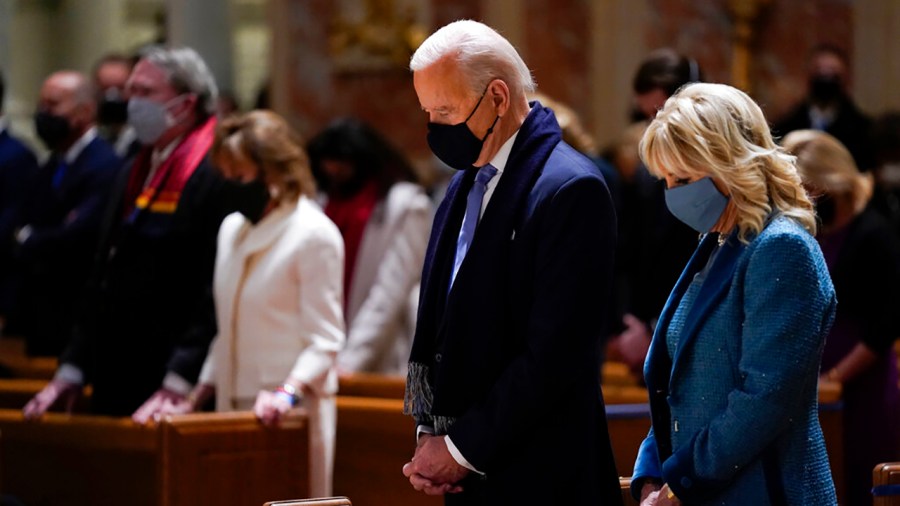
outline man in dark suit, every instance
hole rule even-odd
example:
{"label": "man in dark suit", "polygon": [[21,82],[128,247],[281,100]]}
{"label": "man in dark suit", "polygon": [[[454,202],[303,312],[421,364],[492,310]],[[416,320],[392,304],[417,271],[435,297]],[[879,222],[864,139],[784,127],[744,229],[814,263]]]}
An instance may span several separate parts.
{"label": "man in dark suit", "polygon": [[89,80],[83,74],[72,71],[60,71],[49,76],[42,86],[37,110],[34,116],[36,132],[51,152],[49,159],[39,171],[24,208],[22,226],[16,234],[18,259],[24,273],[15,318],[20,321],[18,328],[26,340],[26,352],[31,355],[58,356],[67,342],[76,309],[89,274],[98,239],[103,210],[107,204],[113,180],[121,162],[110,145],[98,137],[95,124],[96,108]]}
{"label": "man in dark suit", "polygon": [[134,63],[133,59],[124,55],[116,53],[109,53],[100,58],[95,65],[93,71],[93,78],[98,106],[98,134],[113,146],[117,153],[124,158],[130,158],[140,149],[141,143],[136,139],[134,131],[127,123],[127,94],[126,85]]}
{"label": "man in dark suit", "polygon": [[132,415],[142,423],[168,403],[183,401],[196,380],[216,329],[211,289],[217,232],[220,222],[229,211],[224,201],[226,189],[224,181],[209,163],[207,155],[214,138],[216,85],[205,63],[193,49],[152,49],[141,57],[129,79],[128,121],[144,146],[126,166],[115,185],[111,204],[106,215],[95,271],[89,284],[88,299],[71,342],[60,358],[61,364],[53,381],[24,408],[26,417],[37,417],[55,404],[68,408],[83,383],[93,384],[91,407],[94,413],[117,416]]}
{"label": "man in dark suit", "polygon": [[26,193],[38,171],[37,159],[27,146],[10,134],[7,122],[3,115],[3,100],[5,89],[2,73],[0,73],[0,320],[4,320],[9,314],[18,287],[19,269],[13,265],[14,232],[21,219],[21,209]]}
{"label": "man in dark suit", "polygon": [[810,51],[808,71],[808,89],[806,98],[773,124],[772,129],[774,135],[782,137],[795,130],[808,129],[822,130],[834,136],[848,148],[860,170],[865,171],[874,169],[874,149],[871,138],[872,119],[858,108],[849,94],[849,77],[848,60],[845,53],[838,47],[826,44],[819,44]]}
{"label": "man in dark suit", "polygon": [[405,410],[417,420],[418,447],[403,471],[415,488],[429,494],[445,494],[446,504],[476,505],[515,504],[622,504],[600,388],[599,347],[609,304],[616,234],[614,206],[599,168],[561,140],[561,131],[552,112],[537,102],[527,103],[526,93],[535,87],[529,70],[513,47],[493,29],[473,21],[458,21],[443,27],[425,41],[411,60],[416,93],[429,119],[428,145],[441,160],[457,170],[436,215],[425,261],[416,333],[410,358]]}

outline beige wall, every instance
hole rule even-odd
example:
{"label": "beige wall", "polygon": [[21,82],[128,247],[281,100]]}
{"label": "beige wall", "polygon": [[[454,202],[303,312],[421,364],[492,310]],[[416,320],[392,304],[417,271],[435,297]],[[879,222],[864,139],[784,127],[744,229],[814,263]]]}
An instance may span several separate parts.
{"label": "beige wall", "polygon": [[[405,0],[420,6],[430,20],[427,30],[459,17],[482,19],[502,32],[534,67],[541,90],[573,106],[602,146],[614,138],[626,124],[630,99],[632,73],[648,50],[667,44],[696,56],[712,80],[729,80],[731,24],[721,1],[604,0],[560,2],[556,0]],[[327,54],[315,54],[315,47],[327,48],[328,24],[335,2],[325,0],[204,0],[204,6],[219,6],[228,24],[218,27],[224,45],[219,52],[230,60],[229,76],[221,80],[236,93],[242,106],[249,107],[271,71],[275,76],[274,105],[304,130],[315,130],[333,115],[357,112],[392,130],[399,144],[421,160],[428,157],[409,74],[402,69],[393,74],[365,74],[332,76]],[[167,6],[176,8],[176,21],[182,34],[203,30],[202,15],[185,8],[185,0],[3,0],[0,4],[0,62],[7,80],[6,111],[18,133],[32,139],[31,116],[40,83],[51,71],[65,67],[88,72],[96,58],[108,51],[128,52],[157,36],[156,13]],[[754,49],[755,92],[773,115],[785,109],[803,89],[802,59],[809,44],[822,37],[843,44],[851,53],[856,76],[853,92],[863,109],[872,114],[900,107],[900,4],[895,0],[873,0],[849,2],[773,0],[760,24],[761,42]],[[387,101],[382,108],[372,101]]]}
{"label": "beige wall", "polygon": [[[141,46],[154,41],[162,28],[157,23],[157,14],[167,8],[166,0],[0,0],[0,64],[7,82],[5,112],[16,133],[43,154],[43,147],[35,138],[31,121],[41,82],[53,71],[64,68],[90,72],[97,58],[108,52],[132,53]],[[213,47],[210,59],[225,55],[227,63],[219,66],[226,74],[222,81],[235,92],[243,106],[250,106],[270,67],[270,28],[265,15],[267,0],[204,0],[207,8],[216,12],[222,21],[218,27],[218,36],[209,35],[209,27],[197,21],[209,17],[188,8],[194,0],[169,0],[175,6],[168,22],[176,24],[180,39],[188,44],[193,33],[214,37],[213,45],[221,39],[226,46]]]}
{"label": "beige wall", "polygon": [[900,2],[893,0],[869,1],[853,1],[854,11],[853,25],[854,29],[854,92],[860,104],[865,110],[875,112],[889,110],[900,111]]}

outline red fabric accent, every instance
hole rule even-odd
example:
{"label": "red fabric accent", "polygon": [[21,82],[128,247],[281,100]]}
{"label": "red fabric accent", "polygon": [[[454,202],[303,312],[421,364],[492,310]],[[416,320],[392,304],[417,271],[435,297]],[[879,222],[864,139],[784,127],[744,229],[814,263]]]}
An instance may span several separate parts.
{"label": "red fabric accent", "polygon": [[379,199],[378,187],[374,181],[366,184],[354,195],[347,197],[330,196],[325,208],[325,213],[338,227],[343,237],[345,250],[344,293],[344,304],[345,310],[348,302],[358,252],[365,228]]}
{"label": "red fabric accent", "polygon": [[170,198],[175,197],[175,206],[184,186],[210,149],[214,141],[215,117],[210,117],[205,123],[190,131],[157,170],[148,185],[144,186],[151,164],[152,147],[145,147],[136,156],[126,189],[124,215],[128,216],[135,207],[145,208],[148,201],[156,201],[159,194],[166,194]]}

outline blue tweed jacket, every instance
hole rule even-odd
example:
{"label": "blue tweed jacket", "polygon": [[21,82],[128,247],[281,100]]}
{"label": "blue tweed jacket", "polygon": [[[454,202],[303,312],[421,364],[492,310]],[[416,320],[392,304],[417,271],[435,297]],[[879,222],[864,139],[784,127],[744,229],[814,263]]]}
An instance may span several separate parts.
{"label": "blue tweed jacket", "polygon": [[778,215],[747,245],[733,237],[721,247],[686,317],[674,359],[670,358],[665,336],[674,313],[682,299],[695,274],[704,267],[717,242],[713,234],[704,238],[678,281],[661,314],[645,365],[645,377],[650,396],[653,427],[638,451],[632,493],[637,496],[646,477],[664,480],[685,504],[802,505],[831,505],[837,503],[822,432],[818,421],[817,380],[824,339],[834,315],[836,299],[825,261],[814,238],[792,219]]}

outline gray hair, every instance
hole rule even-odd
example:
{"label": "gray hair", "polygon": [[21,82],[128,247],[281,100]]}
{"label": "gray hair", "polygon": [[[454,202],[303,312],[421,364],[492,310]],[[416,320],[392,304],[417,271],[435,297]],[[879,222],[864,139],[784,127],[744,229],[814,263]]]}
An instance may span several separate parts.
{"label": "gray hair", "polygon": [[163,70],[167,76],[168,83],[180,93],[194,93],[198,98],[196,108],[196,112],[202,120],[215,114],[218,91],[215,80],[205,62],[196,51],[188,47],[176,48],[164,48],[156,46],[148,49],[141,55],[141,59],[149,62]]}
{"label": "gray hair", "polygon": [[414,72],[427,68],[448,55],[454,57],[474,94],[481,94],[492,79],[501,79],[507,84],[513,94],[524,95],[535,90],[536,86],[531,72],[514,47],[494,29],[480,22],[469,20],[459,20],[446,25],[435,32],[425,40],[412,56],[409,69]]}

